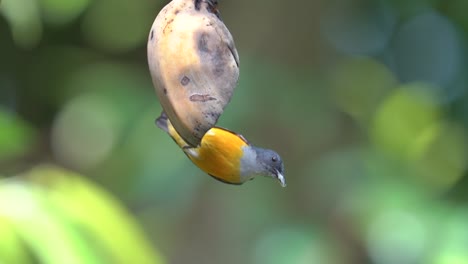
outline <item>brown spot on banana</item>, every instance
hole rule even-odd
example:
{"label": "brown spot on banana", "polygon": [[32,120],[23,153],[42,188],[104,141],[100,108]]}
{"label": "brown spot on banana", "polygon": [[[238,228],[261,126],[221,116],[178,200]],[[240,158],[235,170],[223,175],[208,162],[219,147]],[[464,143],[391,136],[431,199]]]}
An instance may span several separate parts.
{"label": "brown spot on banana", "polygon": [[148,63],[156,93],[163,108],[174,127],[184,140],[192,146],[197,146],[206,132],[215,125],[219,117],[230,100],[234,89],[237,84],[239,73],[239,58],[231,34],[222,21],[218,18],[217,0],[173,0],[163,8],[156,18],[151,29],[148,44]]}
{"label": "brown spot on banana", "polygon": [[[214,100],[216,100],[217,99],[213,97],[208,94],[194,94],[189,97],[190,101],[195,102],[204,102]],[[207,117],[206,115],[205,117]]]}
{"label": "brown spot on banana", "polygon": [[183,79],[182,77],[181,82],[182,86],[184,86],[188,85],[189,81],[190,83],[190,78],[186,77],[188,76],[183,76]]}

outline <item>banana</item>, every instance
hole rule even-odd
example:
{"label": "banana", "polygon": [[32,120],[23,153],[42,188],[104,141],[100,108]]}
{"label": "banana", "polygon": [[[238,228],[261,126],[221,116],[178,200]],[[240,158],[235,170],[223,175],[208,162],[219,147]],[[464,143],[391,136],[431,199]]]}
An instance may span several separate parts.
{"label": "banana", "polygon": [[220,18],[216,0],[173,0],[163,8],[157,16],[150,30],[147,47],[148,63],[156,93],[163,108],[176,130],[184,140],[194,147],[198,146],[205,133],[214,126],[230,100],[238,81],[239,73],[239,57],[231,34]]}

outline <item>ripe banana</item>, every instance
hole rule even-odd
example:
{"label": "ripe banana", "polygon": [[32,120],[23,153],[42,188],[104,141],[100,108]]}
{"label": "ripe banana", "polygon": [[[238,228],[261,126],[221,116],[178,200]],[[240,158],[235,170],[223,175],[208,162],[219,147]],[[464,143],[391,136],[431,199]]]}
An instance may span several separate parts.
{"label": "ripe banana", "polygon": [[205,133],[214,126],[230,100],[239,77],[239,60],[232,36],[220,18],[216,0],[173,0],[162,9],[154,21],[149,34],[147,49],[149,67],[158,98],[169,119],[182,138],[194,147],[198,146]]}

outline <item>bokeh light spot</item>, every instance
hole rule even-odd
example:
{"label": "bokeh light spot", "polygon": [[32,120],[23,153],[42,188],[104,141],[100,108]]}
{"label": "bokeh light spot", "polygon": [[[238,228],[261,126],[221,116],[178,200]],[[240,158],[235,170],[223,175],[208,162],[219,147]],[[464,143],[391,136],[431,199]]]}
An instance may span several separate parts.
{"label": "bokeh light spot", "polygon": [[349,54],[353,54],[372,55],[381,52],[387,45],[397,20],[391,10],[384,3],[384,1],[357,1],[361,3],[357,6],[355,1],[332,1],[332,3],[328,8],[321,20],[321,25],[322,33],[329,42],[339,51]]}
{"label": "bokeh light spot", "polygon": [[273,264],[285,264],[294,263],[298,264],[317,263],[335,263],[330,255],[327,255],[327,243],[326,239],[313,239],[311,235],[306,230],[302,230],[289,227],[290,228],[276,229],[269,233],[267,233],[257,241],[253,257],[253,263],[260,264],[266,263]]}
{"label": "bokeh light spot", "polygon": [[403,211],[387,211],[380,215],[370,226],[367,238],[367,245],[373,263],[380,264],[390,264],[397,263],[404,264],[417,263],[417,260],[421,258],[426,246],[426,236],[427,231],[420,219],[411,213]]}
{"label": "bokeh light spot", "polygon": [[83,169],[91,167],[97,164],[106,158],[110,153],[113,147],[116,142],[119,131],[117,126],[118,112],[107,104],[105,100],[99,96],[87,95],[83,95],[74,99],[66,105],[55,120],[52,131],[52,148],[56,158],[71,167]]}
{"label": "bokeh light spot", "polygon": [[431,88],[440,88],[439,92],[442,95],[448,91],[441,90],[454,81],[460,70],[461,47],[458,34],[453,25],[446,17],[434,12],[430,12],[416,16],[403,25],[400,30],[396,33],[394,44],[394,55],[396,70],[403,82],[423,81],[438,85]]}
{"label": "bokeh light spot", "polygon": [[440,232],[437,238],[437,242],[438,246],[431,253],[428,258],[428,264],[468,264],[468,230],[467,226],[468,220],[468,208],[464,207],[460,207],[448,213],[446,218],[441,222],[437,226]]}
{"label": "bokeh light spot", "polygon": [[435,129],[428,129],[429,136],[420,143],[420,147],[415,146],[415,151],[412,156],[412,160],[416,169],[416,175],[422,179],[426,185],[441,190],[445,190],[455,184],[463,175],[467,167],[468,156],[466,147],[468,142],[466,140],[466,131],[460,126],[450,123],[444,123],[435,126]]}
{"label": "bokeh light spot", "polygon": [[344,111],[349,114],[358,121],[367,122],[381,101],[397,83],[392,73],[382,64],[370,58],[350,58],[341,61],[333,72],[331,78],[331,86],[333,97],[338,105]]}
{"label": "bokeh light spot", "polygon": [[[405,159],[409,158],[414,147],[418,137],[422,136],[426,129],[430,129],[440,118],[441,110],[431,95],[425,92],[429,90],[428,85],[421,83],[415,83],[401,86],[397,89],[382,103],[374,117],[374,121],[371,133],[375,144],[380,148],[386,152]],[[422,147],[419,143],[418,148]]]}

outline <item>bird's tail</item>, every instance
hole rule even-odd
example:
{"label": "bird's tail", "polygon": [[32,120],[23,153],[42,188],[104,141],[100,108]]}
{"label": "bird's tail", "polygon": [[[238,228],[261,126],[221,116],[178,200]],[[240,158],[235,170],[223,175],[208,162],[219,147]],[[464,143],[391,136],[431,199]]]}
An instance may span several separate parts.
{"label": "bird's tail", "polygon": [[165,112],[163,111],[159,117],[157,118],[155,122],[158,127],[167,133],[169,133],[168,122],[168,118]]}
{"label": "bird's tail", "polygon": [[170,122],[165,112],[163,111],[160,116],[160,117],[157,118],[155,122],[158,127],[170,135],[175,142],[182,148],[186,148],[190,146],[180,137],[180,136]]}

